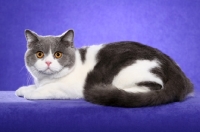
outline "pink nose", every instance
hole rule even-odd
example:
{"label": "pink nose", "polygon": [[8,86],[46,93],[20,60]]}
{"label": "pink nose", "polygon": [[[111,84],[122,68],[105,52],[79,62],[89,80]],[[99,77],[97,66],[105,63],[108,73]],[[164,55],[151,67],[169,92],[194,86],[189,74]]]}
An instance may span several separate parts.
{"label": "pink nose", "polygon": [[49,67],[52,62],[48,61],[45,62]]}

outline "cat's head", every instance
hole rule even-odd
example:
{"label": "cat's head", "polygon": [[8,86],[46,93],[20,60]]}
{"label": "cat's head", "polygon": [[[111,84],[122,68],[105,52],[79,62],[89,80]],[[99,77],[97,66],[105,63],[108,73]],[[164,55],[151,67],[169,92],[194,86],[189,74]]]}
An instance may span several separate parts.
{"label": "cat's head", "polygon": [[73,42],[74,33],[73,30],[69,30],[61,35],[59,36],[41,36],[30,30],[25,30],[25,34],[27,42],[27,50],[25,54],[25,60],[26,66],[28,70],[35,78],[40,79],[47,77],[56,78],[62,77],[63,76],[67,74],[72,70],[75,63],[75,50]]}

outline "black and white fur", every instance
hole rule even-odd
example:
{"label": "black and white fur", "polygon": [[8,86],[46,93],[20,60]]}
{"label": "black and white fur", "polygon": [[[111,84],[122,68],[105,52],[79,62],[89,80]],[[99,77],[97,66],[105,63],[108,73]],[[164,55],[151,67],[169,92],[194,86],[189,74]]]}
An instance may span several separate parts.
{"label": "black and white fur", "polygon": [[[22,96],[27,99],[76,99],[83,98],[90,102],[103,105],[125,107],[137,107],[158,105],[183,100],[193,92],[193,85],[181,70],[177,64],[168,56],[156,49],[136,42],[125,41],[99,45],[95,45],[78,49],[75,48],[73,43],[74,33],[72,29],[64,33],[60,36],[39,36],[34,32],[26,29],[25,33],[28,45],[28,46],[25,56],[25,63],[28,70],[34,78],[35,84],[28,86],[23,86],[16,91],[16,96]],[[37,51],[41,51],[45,54],[43,58],[37,58],[35,54]],[[58,51],[63,54],[61,58],[57,59],[54,57],[54,53]],[[46,61],[51,62],[50,66],[46,65]]]}

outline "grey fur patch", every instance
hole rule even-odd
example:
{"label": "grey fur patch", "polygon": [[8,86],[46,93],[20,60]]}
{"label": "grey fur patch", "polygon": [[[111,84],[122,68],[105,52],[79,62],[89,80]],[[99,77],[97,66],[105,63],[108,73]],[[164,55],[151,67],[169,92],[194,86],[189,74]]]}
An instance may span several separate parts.
{"label": "grey fur patch", "polygon": [[87,48],[89,47],[84,47],[86,48],[80,48],[79,51],[81,58],[83,64],[86,58]]}

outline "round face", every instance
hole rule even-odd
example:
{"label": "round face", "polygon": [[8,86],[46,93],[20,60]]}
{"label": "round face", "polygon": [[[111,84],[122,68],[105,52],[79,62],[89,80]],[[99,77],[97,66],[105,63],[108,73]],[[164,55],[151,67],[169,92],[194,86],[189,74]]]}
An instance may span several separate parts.
{"label": "round face", "polygon": [[36,78],[47,76],[60,76],[62,73],[62,75],[67,74],[66,72],[70,70],[74,65],[75,61],[75,49],[71,46],[71,42],[66,42],[60,41],[60,38],[58,37],[49,36],[47,37],[37,37],[38,41],[29,42],[28,48],[26,53],[25,55],[25,59],[26,65],[30,73],[31,72]]}

